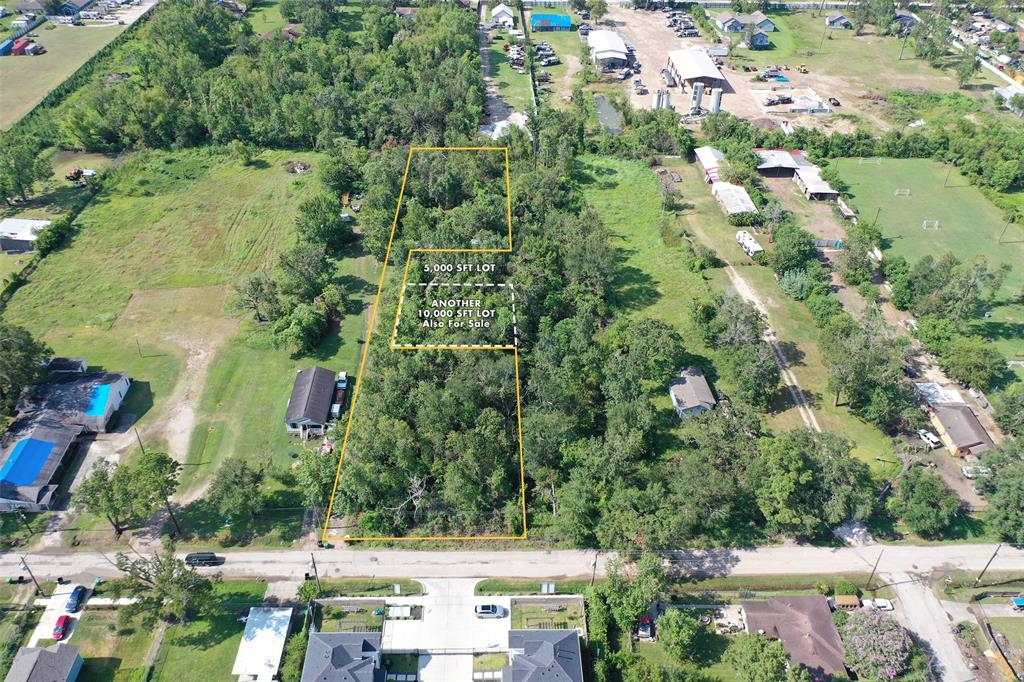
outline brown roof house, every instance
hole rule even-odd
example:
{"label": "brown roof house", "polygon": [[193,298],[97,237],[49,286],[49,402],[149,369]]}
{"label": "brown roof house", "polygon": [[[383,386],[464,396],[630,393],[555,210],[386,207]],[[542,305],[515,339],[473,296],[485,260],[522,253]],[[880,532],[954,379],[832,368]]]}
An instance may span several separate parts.
{"label": "brown roof house", "polygon": [[815,682],[831,681],[833,674],[845,677],[847,673],[844,661],[843,646],[826,600],[823,596],[816,595],[772,597],[765,601],[741,601],[745,613],[747,632],[753,634],[761,634],[781,641],[793,664],[801,664],[806,668]]}
{"label": "brown roof house", "polygon": [[934,417],[941,427],[940,435],[955,456],[979,455],[993,447],[993,442],[988,434],[975,415],[966,404],[938,404],[931,407]]}
{"label": "brown roof house", "polygon": [[691,366],[682,370],[677,378],[673,379],[669,384],[669,391],[676,414],[682,419],[708,411],[714,408],[717,402],[703,373],[699,367]]}

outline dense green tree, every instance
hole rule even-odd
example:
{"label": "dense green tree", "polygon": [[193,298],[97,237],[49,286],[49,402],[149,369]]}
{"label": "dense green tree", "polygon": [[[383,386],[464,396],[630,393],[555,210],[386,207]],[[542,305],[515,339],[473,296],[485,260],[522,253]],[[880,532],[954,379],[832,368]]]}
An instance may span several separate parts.
{"label": "dense green tree", "polygon": [[219,515],[226,520],[234,522],[250,519],[261,512],[265,503],[262,489],[266,473],[262,467],[256,467],[240,457],[233,457],[225,460],[218,469],[205,497],[211,501]]}
{"label": "dense green tree", "polygon": [[238,308],[252,312],[254,319],[258,322],[274,321],[280,317],[284,312],[278,291],[278,284],[272,277],[265,273],[257,273],[250,276],[240,284],[235,286],[234,292]]}
{"label": "dense green tree", "polygon": [[319,245],[323,245],[327,253],[337,256],[354,237],[352,229],[348,222],[342,219],[343,207],[341,201],[335,195],[321,194],[299,203],[296,221],[297,234],[300,240]]}
{"label": "dense green tree", "polygon": [[170,499],[177,490],[181,465],[166,453],[151,450],[141,452],[131,463],[135,492],[143,496],[153,510],[163,504],[178,534],[182,531],[172,506]]}
{"label": "dense green tree", "polygon": [[163,549],[153,555],[132,557],[118,553],[115,563],[125,577],[114,584],[115,591],[131,598],[132,602],[119,608],[124,612],[119,617],[129,619],[140,614],[145,626],[152,627],[159,619],[184,621],[195,616],[214,613],[217,605],[215,587],[221,580],[219,574],[209,577],[202,575],[175,556],[174,543],[167,542]]}
{"label": "dense green tree", "polygon": [[981,68],[977,46],[969,45],[961,52],[957,63],[956,72],[957,82],[961,88],[965,87]]}
{"label": "dense green tree", "polygon": [[818,256],[813,241],[813,235],[792,223],[786,223],[775,230],[775,237],[774,248],[771,253],[770,260],[773,270],[780,276],[787,271],[801,269]]}
{"label": "dense green tree", "polygon": [[981,338],[970,336],[962,336],[954,339],[949,345],[947,352],[940,357],[940,364],[949,376],[971,387],[986,389],[1005,371],[1005,360],[998,350]]}
{"label": "dense green tree", "polygon": [[0,318],[0,346],[4,349],[0,356],[0,416],[7,415],[14,407],[23,389],[39,380],[45,370],[43,365],[52,355],[52,350],[44,342],[36,340],[29,331],[21,327],[6,323]]}
{"label": "dense green tree", "polygon": [[780,370],[770,347],[765,341],[731,348],[724,355],[724,366],[731,381],[737,388],[737,397],[760,409],[766,409],[775,393],[780,381]]}
{"label": "dense green tree", "polygon": [[328,190],[340,197],[361,190],[362,169],[368,160],[367,152],[349,141],[339,141],[334,145],[330,154],[321,164],[318,171],[321,181]]}
{"label": "dense green tree", "polygon": [[300,242],[281,254],[279,262],[280,277],[279,284],[282,293],[287,296],[293,296],[301,302],[310,303],[321,294],[333,276],[334,268],[327,256],[325,244],[319,243]]}
{"label": "dense green tree", "polygon": [[994,400],[995,412],[995,421],[1003,431],[1020,439],[1024,439],[1024,383],[1017,382],[995,396]]}
{"label": "dense green tree", "polygon": [[698,612],[681,609],[670,609],[656,621],[659,639],[664,649],[676,659],[681,662],[690,660],[694,657],[703,636],[707,635],[707,628],[699,623],[697,618]]}
{"label": "dense green tree", "polygon": [[938,475],[921,467],[912,467],[904,472],[893,494],[887,503],[888,510],[895,516],[903,520],[913,532],[924,537],[939,537],[948,529],[960,507],[960,500]]}
{"label": "dense green tree", "polygon": [[637,620],[650,609],[654,602],[667,587],[667,577],[660,557],[654,554],[643,554],[627,573],[626,567],[619,559],[613,559],[607,564],[606,569],[608,578],[601,588],[616,624],[622,632],[631,632]]}
{"label": "dense green tree", "polygon": [[[1024,446],[1017,445],[1016,461],[1010,460],[1007,465],[994,469],[990,485],[991,492],[987,496],[989,504],[988,517],[989,521],[1002,538],[1012,543],[1024,543]],[[986,457],[985,464],[992,466],[992,461]]]}
{"label": "dense green tree", "polygon": [[789,657],[780,641],[757,634],[749,634],[736,637],[726,653],[726,659],[737,674],[737,678],[742,682],[809,682],[810,678],[806,670],[800,665],[789,666]]}
{"label": "dense green tree", "polygon": [[0,136],[0,194],[9,205],[14,197],[26,200],[31,193],[35,182],[48,179],[52,174],[52,166],[47,155],[40,153],[42,145],[37,138],[23,134],[7,133]]}
{"label": "dense green tree", "polygon": [[75,491],[74,500],[76,506],[82,510],[106,518],[113,528],[118,537],[134,523],[141,521],[154,512],[163,501],[156,495],[155,490],[159,484],[152,484],[142,479],[144,472],[127,465],[115,465],[106,460],[99,460]]}

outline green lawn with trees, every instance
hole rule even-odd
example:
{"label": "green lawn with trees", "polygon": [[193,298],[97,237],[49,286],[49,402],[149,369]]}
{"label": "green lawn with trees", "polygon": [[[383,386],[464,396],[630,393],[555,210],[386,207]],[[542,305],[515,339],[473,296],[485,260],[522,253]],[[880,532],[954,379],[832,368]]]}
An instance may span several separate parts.
{"label": "green lawn with trees", "polygon": [[[861,220],[878,226],[881,231],[883,253],[889,257],[903,257],[911,266],[929,255],[937,261],[949,254],[969,264],[977,257],[983,257],[991,271],[1007,264],[1011,267],[986,307],[992,316],[975,319],[972,310],[962,316],[980,336],[992,339],[994,347],[1006,358],[1018,358],[1024,353],[1024,304],[1019,299],[1024,282],[1024,225],[1007,223],[1002,211],[995,206],[957,170],[929,159],[882,159],[877,163],[867,163],[852,158],[833,161],[831,165],[850,187],[851,205],[859,211]],[[938,229],[923,229],[924,220],[939,220]],[[895,196],[896,189],[910,190],[910,196]],[[978,355],[979,350],[965,349],[968,355]],[[988,290],[980,293],[987,298]]]}

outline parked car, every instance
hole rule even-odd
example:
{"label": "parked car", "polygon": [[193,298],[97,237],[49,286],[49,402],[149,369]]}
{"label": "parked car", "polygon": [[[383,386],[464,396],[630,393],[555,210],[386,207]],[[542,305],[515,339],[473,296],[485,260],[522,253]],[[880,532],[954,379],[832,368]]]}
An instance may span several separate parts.
{"label": "parked car", "polygon": [[877,598],[873,599],[864,599],[862,602],[865,608],[874,609],[882,611],[894,611],[894,606],[890,600],[881,598]]}
{"label": "parked car", "polygon": [[639,622],[637,626],[637,639],[650,641],[654,639],[655,635],[655,625],[651,618],[644,616]]}
{"label": "parked car", "polygon": [[840,102],[837,98],[833,97],[828,97],[828,101],[831,106],[837,107],[842,106]]}
{"label": "parked car", "polygon": [[972,480],[980,476],[987,476],[991,474],[991,470],[987,467],[975,466],[963,466],[961,471],[965,478]]}
{"label": "parked car", "polygon": [[194,567],[209,566],[214,566],[223,562],[214,552],[194,552],[186,555],[184,560],[186,565]]}
{"label": "parked car", "polygon": [[69,613],[75,613],[80,609],[85,599],[86,593],[86,588],[78,584],[70,594],[69,598],[66,604],[65,610]]}
{"label": "parked car", "polygon": [[65,614],[60,616],[57,620],[51,637],[56,641],[61,641],[66,636],[72,620],[70,616]]}
{"label": "parked car", "polygon": [[502,606],[491,604],[483,604],[474,606],[474,613],[477,618],[501,618],[505,616],[506,611]]}
{"label": "parked car", "polygon": [[942,444],[941,440],[934,434],[926,429],[919,429],[916,434],[928,445],[930,449],[934,449],[940,447]]}

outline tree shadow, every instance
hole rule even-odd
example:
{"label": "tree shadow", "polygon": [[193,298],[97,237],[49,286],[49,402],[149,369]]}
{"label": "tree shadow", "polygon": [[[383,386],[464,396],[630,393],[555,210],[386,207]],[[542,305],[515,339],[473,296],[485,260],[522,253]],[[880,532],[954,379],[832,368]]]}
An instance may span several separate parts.
{"label": "tree shadow", "polygon": [[618,247],[615,251],[616,268],[612,281],[612,291],[609,297],[612,306],[623,311],[634,310],[644,308],[654,304],[660,299],[661,295],[654,285],[654,280],[650,275],[636,267],[624,264],[632,251]]}
{"label": "tree shadow", "polygon": [[804,366],[805,353],[795,342],[788,340],[781,340],[776,343],[788,365],[793,366]]}

